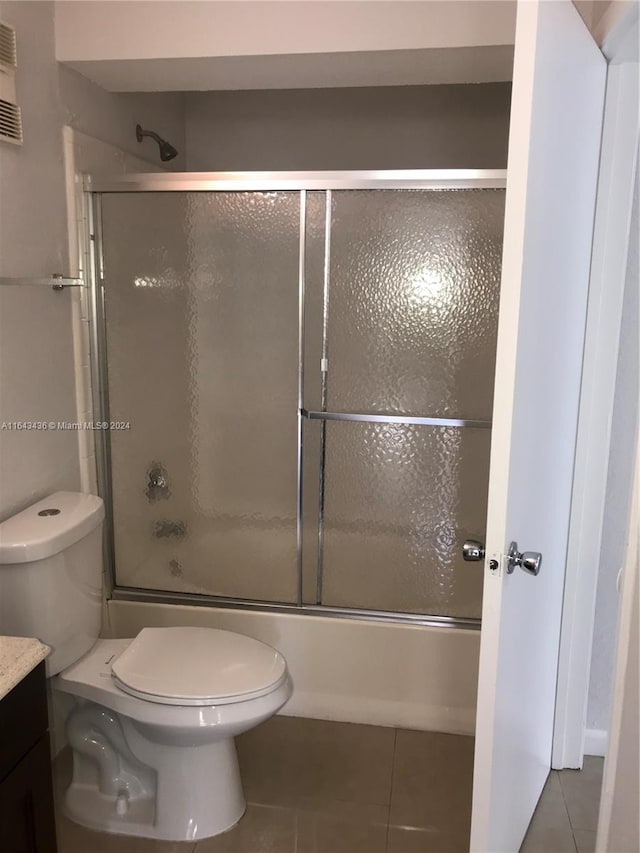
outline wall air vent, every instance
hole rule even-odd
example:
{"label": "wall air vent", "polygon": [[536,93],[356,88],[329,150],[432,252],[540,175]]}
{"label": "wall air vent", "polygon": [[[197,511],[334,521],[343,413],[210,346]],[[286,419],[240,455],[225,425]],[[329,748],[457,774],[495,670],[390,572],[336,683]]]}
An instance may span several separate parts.
{"label": "wall air vent", "polygon": [[21,110],[17,103],[15,85],[15,75],[17,64],[16,33],[12,26],[0,21],[0,140],[16,144],[22,144],[23,138]]}
{"label": "wall air vent", "polygon": [[21,113],[20,107],[9,102],[0,99],[0,140],[5,141],[12,142],[16,144],[22,144],[23,140]]}
{"label": "wall air vent", "polygon": [[14,71],[17,66],[16,34],[14,28],[4,22],[0,22],[0,66],[4,66],[2,69],[5,73]]}

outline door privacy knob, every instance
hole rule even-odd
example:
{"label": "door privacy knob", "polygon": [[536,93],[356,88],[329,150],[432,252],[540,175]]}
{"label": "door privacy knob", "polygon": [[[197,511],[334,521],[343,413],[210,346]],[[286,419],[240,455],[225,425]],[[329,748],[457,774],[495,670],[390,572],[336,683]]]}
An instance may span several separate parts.
{"label": "door privacy knob", "polygon": [[463,545],[463,559],[466,561],[480,561],[484,560],[485,554],[485,545],[475,540],[466,540]]}
{"label": "door privacy knob", "polygon": [[534,576],[538,575],[540,570],[542,558],[542,553],[530,551],[519,552],[517,542],[513,541],[510,545],[507,564],[507,573],[511,575],[517,566],[518,566],[528,573]]}

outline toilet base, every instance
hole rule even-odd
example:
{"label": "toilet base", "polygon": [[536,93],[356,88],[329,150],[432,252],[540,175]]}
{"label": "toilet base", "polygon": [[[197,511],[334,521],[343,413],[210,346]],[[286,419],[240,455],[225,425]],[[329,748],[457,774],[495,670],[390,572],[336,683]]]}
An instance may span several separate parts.
{"label": "toilet base", "polygon": [[[73,821],[95,831],[173,841],[193,841],[217,835],[229,829],[239,821],[246,809],[233,738],[191,748],[152,744],[142,738],[151,749],[146,759],[157,774],[157,789],[129,799],[124,791],[119,795],[102,793],[98,780],[89,779],[84,771],[84,757],[74,754],[74,778],[65,795],[65,813]],[[137,748],[143,745],[130,730],[127,735],[137,740]],[[141,759],[140,750],[136,748],[136,753]],[[128,722],[121,718],[126,728]]]}
{"label": "toilet base", "polygon": [[272,717],[291,696],[292,684],[288,676],[269,693],[247,700],[200,706],[181,706],[149,701],[123,692],[112,679],[110,662],[132,642],[125,640],[100,640],[81,660],[54,678],[53,687],[74,697],[74,707],[66,721],[66,734],[73,753],[73,779],[66,796],[66,813],[73,821],[97,831],[172,841],[195,841],[220,834],[237,824],[246,808],[233,738]]}

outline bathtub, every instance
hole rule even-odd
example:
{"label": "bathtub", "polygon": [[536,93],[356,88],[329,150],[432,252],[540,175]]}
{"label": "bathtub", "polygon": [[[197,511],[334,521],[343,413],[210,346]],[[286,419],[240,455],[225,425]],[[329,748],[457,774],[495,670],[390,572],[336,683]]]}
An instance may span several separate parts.
{"label": "bathtub", "polygon": [[293,696],[280,712],[284,715],[473,735],[475,726],[480,630],[425,626],[328,616],[117,600],[110,600],[106,603],[103,634],[108,637],[123,638],[135,636],[143,627],[191,625],[225,629],[249,635],[276,647],[286,657],[294,685]]}

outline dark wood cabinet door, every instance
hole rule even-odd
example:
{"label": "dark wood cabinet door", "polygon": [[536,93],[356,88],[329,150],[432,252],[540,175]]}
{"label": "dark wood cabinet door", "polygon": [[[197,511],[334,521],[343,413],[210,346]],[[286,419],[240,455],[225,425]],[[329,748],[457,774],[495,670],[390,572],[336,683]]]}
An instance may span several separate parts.
{"label": "dark wood cabinet door", "polygon": [[48,734],[44,734],[38,741],[0,784],[0,852],[5,853],[57,853],[52,787],[49,742]]}

